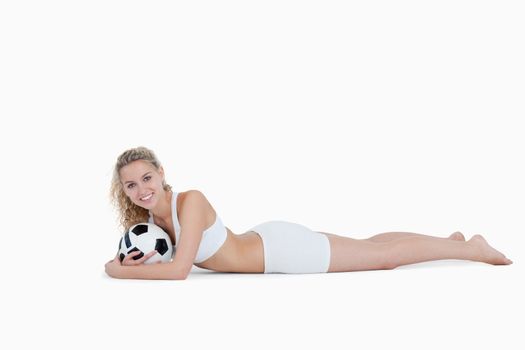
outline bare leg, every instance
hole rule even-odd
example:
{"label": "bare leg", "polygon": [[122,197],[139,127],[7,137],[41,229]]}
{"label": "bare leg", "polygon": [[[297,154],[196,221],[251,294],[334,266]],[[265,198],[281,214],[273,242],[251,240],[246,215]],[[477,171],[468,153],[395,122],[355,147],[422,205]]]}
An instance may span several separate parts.
{"label": "bare leg", "polygon": [[478,261],[493,264],[508,264],[513,263],[501,253],[490,246],[482,236],[476,235],[467,242],[421,235],[411,235],[385,242],[376,242],[365,240],[361,240],[325,233],[330,240],[331,254],[329,272],[357,271],[364,270],[389,269],[404,265],[428,261],[446,259],[454,259]]}
{"label": "bare leg", "polygon": [[[435,236],[424,235],[416,233],[404,232],[388,232],[375,235],[366,239],[373,242],[388,242],[393,240],[402,238],[419,236],[420,237],[433,237]],[[446,238],[449,239],[461,241],[466,241],[464,236],[460,231],[456,231]]]}

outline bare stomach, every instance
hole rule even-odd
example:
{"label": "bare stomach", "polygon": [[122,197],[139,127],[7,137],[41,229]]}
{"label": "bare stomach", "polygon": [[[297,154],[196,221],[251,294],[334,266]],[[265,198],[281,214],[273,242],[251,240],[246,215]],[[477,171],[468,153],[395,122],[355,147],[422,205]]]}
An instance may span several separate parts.
{"label": "bare stomach", "polygon": [[225,242],[219,250],[212,256],[206,260],[200,263],[194,263],[198,267],[215,271],[224,272],[264,273],[264,256],[262,240],[256,232],[251,231],[241,234],[235,234],[227,227],[227,237]]}

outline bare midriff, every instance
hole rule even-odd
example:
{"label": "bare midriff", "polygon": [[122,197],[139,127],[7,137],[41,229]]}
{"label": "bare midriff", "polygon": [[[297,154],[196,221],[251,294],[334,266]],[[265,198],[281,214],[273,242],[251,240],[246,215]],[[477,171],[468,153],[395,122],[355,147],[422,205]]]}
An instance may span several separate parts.
{"label": "bare midriff", "polygon": [[258,273],[264,272],[264,255],[262,241],[259,235],[252,230],[242,234],[234,234],[230,229],[226,227],[227,233],[226,241],[216,253],[206,260],[200,263],[194,263],[198,267],[220,272]]}

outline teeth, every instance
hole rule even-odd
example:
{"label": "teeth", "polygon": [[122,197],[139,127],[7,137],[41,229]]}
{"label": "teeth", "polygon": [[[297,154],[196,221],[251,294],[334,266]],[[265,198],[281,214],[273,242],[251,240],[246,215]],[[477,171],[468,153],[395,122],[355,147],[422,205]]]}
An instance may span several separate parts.
{"label": "teeth", "polygon": [[152,196],[152,194],[151,194],[147,196],[140,199],[144,201],[150,199]]}

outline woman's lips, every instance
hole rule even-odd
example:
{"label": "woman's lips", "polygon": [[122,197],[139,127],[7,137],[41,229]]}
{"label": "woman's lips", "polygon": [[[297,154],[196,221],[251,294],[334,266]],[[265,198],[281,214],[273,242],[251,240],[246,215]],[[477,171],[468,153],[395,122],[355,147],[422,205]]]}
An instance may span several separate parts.
{"label": "woman's lips", "polygon": [[140,201],[145,202],[146,202],[150,201],[153,196],[153,193],[152,193],[148,195],[140,198]]}

